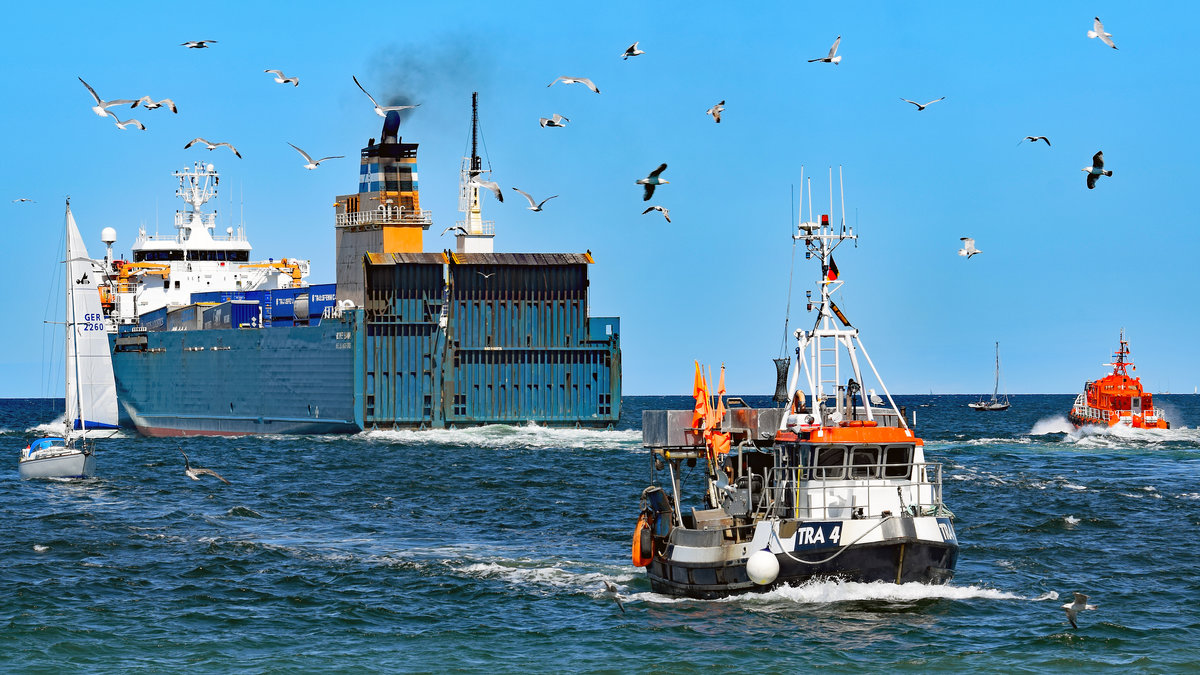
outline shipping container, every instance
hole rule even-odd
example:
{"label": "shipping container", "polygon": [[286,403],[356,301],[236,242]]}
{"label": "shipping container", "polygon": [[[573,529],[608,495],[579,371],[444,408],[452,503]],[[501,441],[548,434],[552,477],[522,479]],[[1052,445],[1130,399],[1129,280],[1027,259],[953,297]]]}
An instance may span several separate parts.
{"label": "shipping container", "polygon": [[336,290],[336,284],[321,284],[308,287],[309,293],[309,299],[308,312],[310,318],[316,318],[326,316],[327,311],[331,313],[337,303]]}
{"label": "shipping container", "polygon": [[139,318],[139,325],[146,330],[151,331],[158,331],[165,330],[165,324],[168,307],[162,307],[153,311],[142,314]]}
{"label": "shipping container", "polygon": [[260,311],[258,302],[246,300],[232,300],[203,310],[203,326],[204,330],[217,329],[240,328],[256,328],[260,326]]}

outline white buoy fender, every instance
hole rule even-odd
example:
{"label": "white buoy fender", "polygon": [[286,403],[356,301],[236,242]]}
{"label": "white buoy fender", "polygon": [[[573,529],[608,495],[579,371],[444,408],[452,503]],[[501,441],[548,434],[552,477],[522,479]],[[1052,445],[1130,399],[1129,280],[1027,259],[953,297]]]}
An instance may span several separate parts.
{"label": "white buoy fender", "polygon": [[777,578],[780,568],[776,556],[768,550],[764,549],[756,552],[749,557],[746,565],[747,575],[755,584],[762,585],[770,584]]}

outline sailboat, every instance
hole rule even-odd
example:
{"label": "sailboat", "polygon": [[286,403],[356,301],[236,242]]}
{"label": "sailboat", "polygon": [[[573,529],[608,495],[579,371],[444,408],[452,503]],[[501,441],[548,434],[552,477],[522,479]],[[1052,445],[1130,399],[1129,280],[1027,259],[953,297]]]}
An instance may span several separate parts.
{"label": "sailboat", "polygon": [[1000,411],[1007,410],[1010,406],[1010,404],[1007,393],[1002,398],[998,395],[1000,366],[998,347],[998,340],[995,345],[996,350],[995,371],[995,379],[994,388],[990,400],[985,400],[982,398],[977,402],[968,404],[969,407],[978,411]]}
{"label": "sailboat", "polygon": [[65,424],[65,435],[37,438],[22,450],[19,460],[20,478],[83,478],[95,475],[95,447],[85,439],[88,429],[116,429],[118,423],[115,384],[98,286],[102,275],[88,255],[67,201],[66,216],[66,299]]}

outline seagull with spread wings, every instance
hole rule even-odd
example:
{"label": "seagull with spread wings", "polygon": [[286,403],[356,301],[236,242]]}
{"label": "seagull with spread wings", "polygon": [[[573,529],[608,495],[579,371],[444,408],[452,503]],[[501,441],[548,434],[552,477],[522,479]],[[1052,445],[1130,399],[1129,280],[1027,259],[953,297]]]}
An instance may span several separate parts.
{"label": "seagull with spread wings", "polygon": [[642,213],[644,215],[652,211],[656,211],[660,212],[668,223],[672,222],[671,221],[669,209],[658,205],[652,205],[645,209]]}
{"label": "seagull with spread wings", "polygon": [[1078,612],[1086,610],[1095,610],[1098,606],[1087,603],[1088,596],[1078,592],[1074,592],[1074,602],[1061,605],[1065,611],[1072,628],[1079,629],[1076,621]]}
{"label": "seagull with spread wings", "polygon": [[214,150],[218,147],[224,146],[229,148],[238,158],[241,158],[240,152],[228,142],[212,142],[200,137],[197,137],[186,144],[184,149],[188,149],[197,143],[204,143],[207,149],[210,151]]}
{"label": "seagull with spread wings", "polygon": [[974,239],[969,237],[960,237],[960,239],[963,243],[963,248],[958,250],[958,255],[969,258],[982,252],[982,251],[976,248]]}
{"label": "seagull with spread wings", "polygon": [[188,41],[180,45],[192,49],[208,48],[208,44],[215,44],[217,40],[201,40],[197,41]]}
{"label": "seagull with spread wings", "polygon": [[503,194],[498,183],[491,181],[484,180],[477,175],[475,175],[469,180],[469,185],[485,188],[491,191],[497,199],[498,201],[503,202]]}
{"label": "seagull with spread wings", "polygon": [[199,481],[201,475],[210,475],[227,484],[231,483],[215,471],[211,469],[191,466],[188,456],[180,449],[179,449],[185,460],[185,476],[195,481]]}
{"label": "seagull with spread wings", "polygon": [[108,115],[112,117],[115,121],[115,125],[120,129],[124,130],[131,125],[139,129],[144,131],[146,127],[141,122],[136,119],[130,119],[122,122],[117,116],[110,111]]}
{"label": "seagull with spread wings", "polygon": [[539,123],[542,128],[551,127],[565,127],[564,122],[569,122],[570,120],[559,114],[555,113],[551,118],[539,118]]}
{"label": "seagull with spread wings", "polygon": [[369,92],[368,93],[357,80],[355,76],[351,76],[355,83],[371,101],[374,106],[374,110],[378,116],[386,118],[387,111],[400,111],[414,108],[420,106],[420,104],[387,106],[380,106]]}
{"label": "seagull with spread wings", "polygon": [[1086,180],[1088,189],[1094,189],[1097,181],[1100,176],[1107,176],[1111,177],[1114,173],[1110,170],[1105,170],[1104,166],[1103,151],[1098,151],[1093,157],[1092,166],[1082,168],[1081,170],[1088,173]]}
{"label": "seagull with spread wings", "polygon": [[941,101],[945,99],[944,96],[937,99],[928,102],[923,104],[918,102],[907,99],[901,98],[901,100],[912,104],[916,106],[918,112],[923,110],[930,105],[937,102]]}
{"label": "seagull with spread wings", "polygon": [[535,203],[534,198],[529,194],[513,186],[512,189],[518,192],[526,198],[530,204],[527,209],[535,212],[539,212],[543,210],[542,207],[545,203],[551,199],[556,198],[558,195],[551,196],[543,200],[539,203]]}
{"label": "seagull with spread wings", "polygon": [[79,76],[79,81],[86,87],[94,99],[96,104],[91,108],[96,115],[101,117],[105,117],[109,115],[107,109],[114,106],[131,104],[136,105],[138,101],[125,99],[106,101],[101,99],[93,88]]}
{"label": "seagull with spread wings", "polygon": [[642,50],[638,49],[639,42],[635,42],[630,46],[626,49],[622,55],[623,60],[627,60],[629,57],[643,55],[645,52]]}
{"label": "seagull with spread wings", "polygon": [[305,169],[311,170],[315,169],[320,163],[329,159],[342,158],[345,156],[330,156],[315,160],[306,152],[293,144],[289,142],[287,143],[303,156],[307,162],[304,166]]}
{"label": "seagull with spread wings", "polygon": [[295,77],[288,77],[283,74],[281,70],[269,69],[264,71],[264,73],[274,74],[274,78],[273,78],[276,83],[285,84],[290,83],[297,87],[299,83],[299,79]]}
{"label": "seagull with spread wings", "polygon": [[589,78],[576,78],[563,76],[559,76],[547,86],[549,87],[561,81],[565,84],[579,83],[584,85],[595,93],[599,94],[600,92],[596,85]]}
{"label": "seagull with spread wings", "polygon": [[655,169],[645,178],[637,179],[636,184],[644,185],[644,196],[643,201],[649,201],[654,193],[656,186],[669,183],[669,181],[660,178],[661,173],[666,170],[668,164],[664,163]]}
{"label": "seagull with spread wings", "polygon": [[130,106],[132,108],[140,105],[147,110],[154,110],[162,107],[166,107],[173,113],[177,113],[177,107],[173,100],[168,98],[156,102],[149,96],[144,96]]}
{"label": "seagull with spread wings", "polygon": [[1035,143],[1040,140],[1045,142],[1049,148],[1051,144],[1047,136],[1027,136],[1022,140],[1027,140]]}
{"label": "seagull with spread wings", "polygon": [[706,112],[706,114],[712,116],[715,123],[721,123],[721,115],[724,109],[725,100],[722,100],[710,108]]}
{"label": "seagull with spread wings", "polygon": [[840,55],[836,55],[837,50],[840,43],[841,36],[839,34],[829,51],[828,55],[824,57],[808,60],[809,63],[816,62],[820,62],[833,63],[834,65],[838,65],[842,58]]}
{"label": "seagull with spread wings", "polygon": [[1094,17],[1094,24],[1092,30],[1087,31],[1088,38],[1098,38],[1105,44],[1114,49],[1118,49],[1112,39],[1112,34],[1105,32],[1104,27],[1099,17]]}

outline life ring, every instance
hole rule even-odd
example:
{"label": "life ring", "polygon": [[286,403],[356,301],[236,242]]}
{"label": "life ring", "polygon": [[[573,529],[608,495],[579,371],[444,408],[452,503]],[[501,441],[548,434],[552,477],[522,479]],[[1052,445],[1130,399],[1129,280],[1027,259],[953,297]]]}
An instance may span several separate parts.
{"label": "life ring", "polygon": [[636,525],[632,543],[632,563],[638,567],[645,567],[649,565],[653,557],[653,544],[652,533],[648,516],[644,511],[640,516]]}

